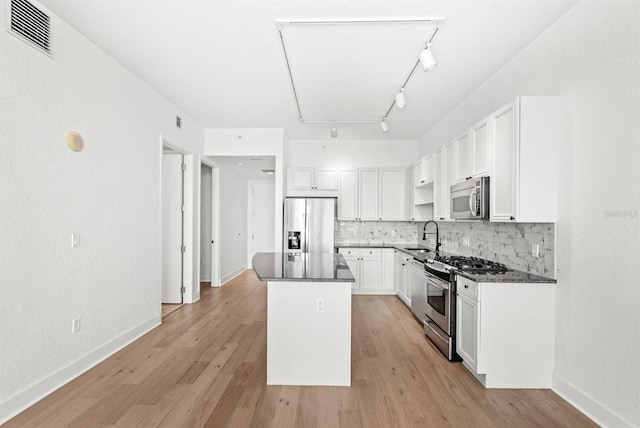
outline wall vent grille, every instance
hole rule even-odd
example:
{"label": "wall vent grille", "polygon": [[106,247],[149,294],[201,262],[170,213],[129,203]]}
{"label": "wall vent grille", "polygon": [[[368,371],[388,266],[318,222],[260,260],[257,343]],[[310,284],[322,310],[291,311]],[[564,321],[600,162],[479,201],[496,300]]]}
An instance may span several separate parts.
{"label": "wall vent grille", "polygon": [[25,0],[10,0],[10,21],[9,32],[13,34],[47,55],[51,57],[51,18],[46,14],[32,4]]}

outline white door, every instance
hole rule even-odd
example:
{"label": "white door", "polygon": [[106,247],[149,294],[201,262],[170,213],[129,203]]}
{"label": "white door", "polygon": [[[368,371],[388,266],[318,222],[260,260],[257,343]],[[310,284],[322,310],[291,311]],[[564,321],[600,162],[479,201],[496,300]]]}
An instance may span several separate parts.
{"label": "white door", "polygon": [[212,218],[213,213],[212,209],[213,205],[212,198],[212,168],[206,165],[201,165],[201,197],[200,202],[201,206],[200,235],[200,281],[212,281],[212,255],[212,227],[213,223]]}
{"label": "white door", "polygon": [[162,154],[162,183],[161,196],[162,210],[161,214],[162,218],[162,303],[169,303],[178,304],[182,303],[182,283],[183,255],[182,251],[183,239],[183,214],[182,210],[183,198],[183,173],[182,169],[183,154]]}
{"label": "white door", "polygon": [[273,252],[275,249],[275,182],[273,181],[254,181],[251,191],[252,204],[251,223],[252,236],[250,254],[250,260],[257,252]]}

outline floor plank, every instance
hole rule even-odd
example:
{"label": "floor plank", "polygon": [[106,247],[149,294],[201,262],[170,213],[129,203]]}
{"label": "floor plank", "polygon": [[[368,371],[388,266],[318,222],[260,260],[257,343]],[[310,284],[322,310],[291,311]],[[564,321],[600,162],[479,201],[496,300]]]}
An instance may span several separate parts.
{"label": "floor plank", "polygon": [[192,305],[181,305],[163,319],[163,324],[6,423],[5,427],[80,427],[95,426],[130,427],[443,427],[596,427],[594,423],[549,390],[487,390],[459,363],[448,362],[427,339],[408,308],[396,296],[354,296],[352,318],[352,387],[316,387],[266,386],[266,288],[250,269],[221,288],[201,287],[201,300]]}

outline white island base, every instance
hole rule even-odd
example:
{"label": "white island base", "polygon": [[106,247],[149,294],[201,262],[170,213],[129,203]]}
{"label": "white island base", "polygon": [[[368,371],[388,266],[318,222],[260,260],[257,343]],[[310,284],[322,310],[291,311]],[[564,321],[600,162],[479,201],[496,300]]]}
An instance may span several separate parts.
{"label": "white island base", "polygon": [[267,314],[267,385],[300,385],[351,386],[351,282],[268,281]]}

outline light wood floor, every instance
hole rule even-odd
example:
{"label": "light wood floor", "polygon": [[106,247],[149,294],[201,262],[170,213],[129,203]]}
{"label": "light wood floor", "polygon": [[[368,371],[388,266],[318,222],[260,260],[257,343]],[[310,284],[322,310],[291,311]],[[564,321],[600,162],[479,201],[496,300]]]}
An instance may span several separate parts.
{"label": "light wood floor", "polygon": [[200,302],[183,306],[162,320],[164,324],[8,422],[5,427],[204,427],[565,427],[589,427],[597,426],[550,390],[486,390],[458,363],[450,363],[426,340],[421,327],[401,301],[393,296],[353,296],[352,387],[296,387],[266,386],[266,288],[250,270],[221,288],[204,287]]}

